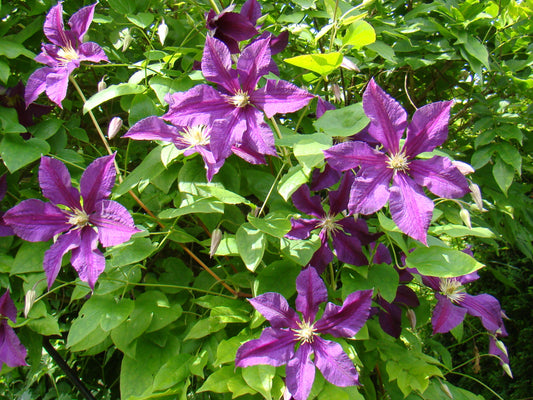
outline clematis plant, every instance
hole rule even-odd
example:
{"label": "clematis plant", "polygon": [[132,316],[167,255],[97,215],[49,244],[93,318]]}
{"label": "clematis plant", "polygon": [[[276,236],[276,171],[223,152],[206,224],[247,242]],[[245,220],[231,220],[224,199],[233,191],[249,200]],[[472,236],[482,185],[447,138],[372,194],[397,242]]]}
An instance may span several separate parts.
{"label": "clematis plant", "polygon": [[17,311],[14,303],[10,296],[9,291],[6,291],[0,298],[0,370],[3,362],[10,367],[23,366],[28,365],[25,361],[27,352],[25,347],[21,343],[12,327],[9,326],[7,319],[10,319],[14,324],[16,321],[16,317]]}
{"label": "clematis plant", "polygon": [[26,106],[30,105],[44,91],[52,101],[62,108],[62,101],[66,96],[69,77],[74,70],[79,67],[81,61],[88,61],[96,63],[102,61],[109,61],[102,48],[94,42],[83,42],[83,38],[87,31],[92,21],[96,4],[84,7],[72,15],[68,23],[72,30],[66,31],[63,24],[63,8],[60,1],[56,6],[52,7],[46,17],[44,25],[44,33],[52,44],[42,44],[42,51],[34,60],[47,65],[32,73],[26,85],[25,98]]}
{"label": "clematis plant", "polygon": [[61,267],[62,256],[72,249],[71,262],[81,280],[86,282],[93,288],[99,276],[105,268],[105,259],[98,247],[98,241],[105,247],[114,246],[128,241],[133,234],[139,231],[127,209],[116,201],[108,200],[115,182],[114,154],[109,156],[101,157],[92,162],[83,173],[80,182],[80,191],[72,186],[70,175],[64,163],[52,158],[42,156],[39,171],[39,182],[44,196],[49,199],[50,203],[35,199],[25,200],[6,212],[4,220],[20,238],[32,242],[47,241],[59,235],[50,248],[44,254],[43,267],[46,274],[49,289],[55,280]]}
{"label": "clematis plant", "polygon": [[[318,334],[327,334],[337,337],[352,338],[364,325],[369,315],[372,295],[372,290],[358,291],[349,295],[341,307],[332,303],[327,304],[320,319],[316,320],[320,303],[327,301],[328,296],[326,287],[314,268],[306,268],[297,276],[296,285],[298,295],[296,299],[296,309],[302,314],[301,318],[289,305],[287,301],[280,293],[265,293],[249,300],[252,305],[271,323],[272,327],[264,329],[259,339],[255,339],[245,343],[238,349],[235,362],[237,367],[245,367],[261,364],[276,366],[286,365],[286,383],[288,391],[297,400],[304,400],[308,398],[315,378],[315,364],[326,380],[335,385],[343,387],[359,384],[357,372],[352,362],[338,343],[321,338]],[[310,359],[314,353],[314,360]],[[296,351],[295,345],[299,345]]]}
{"label": "clematis plant", "polygon": [[[436,155],[430,159],[414,159],[420,153],[432,151],[447,139],[449,114],[453,102],[449,101],[432,103],[419,108],[414,114],[410,124],[407,124],[407,113],[397,101],[383,91],[372,78],[363,94],[363,106],[365,113],[371,120],[368,130],[369,134],[382,145],[382,149],[374,149],[364,142],[359,141],[342,143],[324,151],[327,162],[335,169],[342,171],[360,167],[352,187],[348,208],[353,213],[372,214],[380,209],[388,202],[392,218],[400,230],[427,245],[427,232],[432,216],[434,204],[424,193],[423,186],[437,196],[447,198],[460,198],[469,191],[467,180],[448,158]],[[407,127],[407,137],[402,147],[400,142]]]}
{"label": "clematis plant", "polygon": [[[0,237],[10,236],[14,234],[12,229],[10,227],[6,225],[3,219],[3,215],[4,213],[0,211]],[[4,197],[7,190],[6,176],[5,174],[1,176],[0,177],[0,202]]]}
{"label": "clematis plant", "polygon": [[362,246],[370,243],[378,238],[380,234],[370,234],[366,222],[362,219],[355,220],[353,216],[341,218],[342,212],[347,208],[348,196],[353,179],[353,174],[348,171],[344,175],[338,190],[328,192],[330,207],[327,213],[321,205],[321,198],[317,195],[311,197],[308,185],[302,185],[292,196],[293,203],[298,209],[316,218],[311,219],[295,218],[291,219],[291,230],[285,236],[290,239],[308,239],[312,231],[319,229],[320,246],[308,264],[317,269],[320,275],[332,260],[334,255],[329,246],[330,237],[338,259],[343,262],[354,265],[367,265],[368,261],[362,250]]}
{"label": "clematis plant", "polygon": [[264,155],[276,155],[273,133],[265,122],[263,112],[269,119],[276,114],[297,111],[308,104],[314,96],[286,81],[268,79],[264,88],[257,88],[260,79],[269,72],[271,61],[270,41],[268,38],[257,40],[245,48],[238,59],[236,69],[233,69],[230,51],[220,40],[207,36],[202,61],[202,72],[205,78],[219,86],[219,91],[206,84],[196,86],[186,92],[174,93],[166,99],[170,105],[169,110],[162,118],[177,126],[211,125],[217,119],[225,120],[226,124],[216,127],[212,126],[210,138],[211,150],[217,162],[226,158],[233,152],[248,162],[257,163],[265,163]]}

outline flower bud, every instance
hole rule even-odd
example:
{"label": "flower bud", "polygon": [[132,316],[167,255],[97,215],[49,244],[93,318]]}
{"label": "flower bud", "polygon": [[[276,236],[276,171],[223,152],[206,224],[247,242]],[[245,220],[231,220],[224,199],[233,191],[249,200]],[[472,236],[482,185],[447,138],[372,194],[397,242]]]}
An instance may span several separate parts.
{"label": "flower bud", "polygon": [[35,302],[36,296],[36,292],[34,289],[30,289],[25,295],[24,315],[26,319],[32,307]]}
{"label": "flower bud", "polygon": [[158,28],[157,35],[158,33],[159,40],[162,46],[164,45],[164,43],[169,31],[168,27],[163,19],[160,24]]}
{"label": "flower bud", "polygon": [[100,92],[107,88],[107,83],[106,85],[105,80],[106,76],[103,76],[101,80],[98,83],[97,87],[97,91]]}
{"label": "flower bud", "polygon": [[213,256],[217,250],[222,238],[222,231],[218,228],[217,228],[212,232],[211,241],[211,242],[209,254],[212,259]]}
{"label": "flower bud", "polygon": [[342,99],[342,94],[339,85],[335,83],[332,84],[332,89],[335,99],[336,102],[340,102]]}
{"label": "flower bud", "polygon": [[470,181],[469,182],[469,187],[471,191],[471,195],[478,209],[482,212],[486,211],[483,207],[483,201],[481,193],[481,191],[478,185]]}
{"label": "flower bud", "polygon": [[410,324],[412,329],[415,330],[417,321],[416,320],[416,315],[412,308],[408,308],[406,312],[406,316],[409,321]]}
{"label": "flower bud", "polygon": [[475,172],[475,171],[471,165],[467,163],[460,161],[452,161],[452,163],[462,174],[466,176],[467,175]]}
{"label": "flower bud", "polygon": [[107,133],[108,139],[111,139],[115,137],[120,130],[122,126],[123,122],[121,118],[119,117],[114,117],[109,124]]}
{"label": "flower bud", "polygon": [[448,397],[451,399],[454,399],[453,395],[450,390],[448,386],[443,382],[439,379],[440,386],[442,390],[446,395]]}
{"label": "flower bud", "polygon": [[123,39],[122,52],[125,52],[131,43],[133,39],[132,35],[131,37],[130,29],[126,29],[122,31],[123,35]]}
{"label": "flower bud", "polygon": [[470,214],[468,210],[464,208],[461,208],[460,213],[459,213],[462,220],[465,225],[470,229],[472,229]]}

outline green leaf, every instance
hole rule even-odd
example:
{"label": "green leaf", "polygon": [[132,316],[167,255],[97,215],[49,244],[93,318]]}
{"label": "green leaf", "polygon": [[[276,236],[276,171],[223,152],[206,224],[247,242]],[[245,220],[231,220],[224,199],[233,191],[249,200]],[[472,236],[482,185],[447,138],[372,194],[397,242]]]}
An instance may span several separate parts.
{"label": "green leaf", "polygon": [[279,238],[283,238],[291,229],[291,225],[290,221],[286,215],[281,213],[270,213],[264,218],[259,218],[249,214],[248,219],[251,225],[263,232],[272,236]]}
{"label": "green leaf", "polygon": [[236,233],[236,241],[240,256],[248,269],[253,272],[257,267],[261,261],[266,247],[266,237],[260,230],[256,229],[249,223],[245,223],[239,227]]}
{"label": "green leaf", "polygon": [[224,328],[227,324],[220,322],[219,318],[213,317],[208,317],[208,318],[200,320],[193,325],[191,329],[183,340],[197,339],[202,338],[212,333],[217,332]]}
{"label": "green leaf", "polygon": [[233,363],[235,360],[236,353],[242,342],[246,340],[239,336],[235,336],[226,340],[222,340],[219,344],[217,348],[217,357],[214,363],[215,366],[228,363]]}
{"label": "green leaf", "polygon": [[471,160],[471,164],[474,169],[479,169],[485,165],[491,160],[492,156],[497,149],[497,144],[490,144],[487,146],[485,146],[476,151],[472,156]]}
{"label": "green leaf", "polygon": [[33,243],[27,242],[23,242],[16,254],[10,274],[13,275],[18,275],[33,272],[44,272],[43,267],[44,252],[50,248],[50,242],[37,242]]}
{"label": "green leaf", "polygon": [[179,79],[173,79],[157,75],[150,79],[149,85],[156,94],[158,99],[161,104],[166,104],[165,99],[166,95],[174,93],[180,91],[185,91],[192,87],[193,81],[187,77]]}
{"label": "green leaf", "polygon": [[225,366],[218,369],[208,377],[201,387],[196,392],[202,392],[209,391],[217,393],[224,393],[229,391],[228,383],[235,375],[234,366]]}
{"label": "green leaf", "polygon": [[[296,278],[301,271],[301,267],[297,264],[289,260],[280,260],[272,263],[258,273],[257,278],[254,282],[254,291],[257,295],[269,292],[277,292],[283,295],[288,300],[296,291],[296,286],[295,284]],[[283,276],[283,280],[279,278]]]}
{"label": "green leaf", "polygon": [[466,51],[472,56],[480,62],[488,69],[490,69],[489,60],[489,54],[485,46],[477,39],[469,34],[465,31],[458,31],[459,37],[458,43],[464,45]]}
{"label": "green leaf", "polygon": [[242,369],[242,374],[243,378],[248,385],[252,388],[258,392],[262,394],[265,399],[270,400],[272,399],[271,390],[272,392],[272,383],[275,373],[275,367],[268,365],[256,365],[248,367]]}
{"label": "green leaf", "polygon": [[[72,347],[80,342],[85,341],[90,334],[98,328],[102,319],[104,314],[102,311],[112,308],[115,303],[112,298],[105,296],[92,296],[82,307],[77,318],[73,322],[69,331],[67,342],[67,347]],[[103,341],[108,335],[100,335]],[[93,347],[91,345],[85,348]],[[92,344],[94,345],[100,342]]]}
{"label": "green leaf", "polygon": [[494,238],[495,236],[493,232],[490,229],[481,227],[475,227],[471,229],[463,225],[447,224],[448,225],[437,226],[430,228],[430,232],[435,235],[446,234],[451,237],[460,238],[466,236],[471,236],[487,238]]}
{"label": "green leaf", "polygon": [[111,257],[109,260],[109,265],[114,268],[139,262],[147,258],[158,248],[153,244],[149,238],[138,237],[123,244],[114,247],[108,252]]}
{"label": "green leaf", "polygon": [[349,25],[345,35],[343,38],[343,45],[353,45],[356,49],[360,49],[364,46],[368,45],[375,42],[376,38],[376,34],[374,28],[367,22],[362,20],[358,20]]}
{"label": "green leaf", "polygon": [[61,335],[58,323],[57,318],[49,314],[43,301],[37,301],[33,306],[30,311],[28,315],[29,322],[28,323],[28,327],[41,335],[49,336],[54,335]]}
{"label": "green leaf", "polygon": [[508,164],[502,160],[500,156],[497,156],[495,163],[492,169],[493,176],[503,193],[507,196],[507,192],[509,188],[513,182],[514,174],[514,169]]}
{"label": "green leaf", "polygon": [[311,259],[314,253],[320,246],[319,241],[305,240],[293,240],[282,238],[280,244],[282,254],[287,258],[295,262],[301,266],[306,266]]}
{"label": "green leaf", "polygon": [[374,289],[374,294],[378,293],[387,301],[391,303],[396,296],[397,289],[399,284],[399,277],[398,273],[392,266],[384,264],[377,264],[370,267],[356,267],[353,269],[344,268],[342,274],[342,294],[343,298],[356,291],[363,290]]}
{"label": "green leaf", "polygon": [[64,122],[60,119],[53,118],[42,121],[35,125],[28,128],[28,131],[35,137],[40,139],[45,140],[56,134],[62,126]]}
{"label": "green leaf", "polygon": [[154,378],[153,387],[153,391],[160,391],[171,387],[187,379],[189,372],[189,364],[191,361],[191,355],[182,353],[172,358],[164,364],[161,367]]}
{"label": "green leaf", "polygon": [[147,328],[145,332],[153,332],[161,329],[173,322],[181,316],[182,312],[182,308],[177,304],[171,304],[163,292],[156,290],[150,290],[141,294],[135,301],[135,309],[152,316],[150,324]]}
{"label": "green leaf", "polygon": [[222,202],[217,201],[212,197],[207,198],[203,197],[195,196],[191,196],[184,205],[180,205],[180,207],[176,209],[168,209],[164,210],[159,213],[158,217],[162,219],[169,219],[176,218],[183,215],[199,213],[224,213],[224,206]]}
{"label": "green leaf", "polygon": [[0,38],[0,55],[3,55],[11,59],[17,58],[18,56],[23,55],[32,60],[37,56],[33,52],[27,49],[21,44],[4,38]]}
{"label": "green leaf", "polygon": [[44,154],[48,154],[50,147],[46,141],[36,138],[32,138],[28,140],[24,140],[19,134],[6,134],[0,144],[0,154],[4,163],[10,172],[12,173],[25,166],[39,159]]}
{"label": "green leaf", "polygon": [[245,198],[235,193],[225,189],[219,186],[211,185],[197,185],[198,189],[216,198],[222,202],[226,204],[245,204],[249,206],[253,206],[253,204]]}
{"label": "green leaf", "polygon": [[278,184],[278,191],[281,196],[287,201],[298,188],[303,184],[307,182],[307,177],[303,170],[303,167],[300,165],[296,165],[298,166],[291,167],[287,173],[281,178]]}
{"label": "green leaf", "polygon": [[158,110],[153,101],[150,97],[145,94],[141,93],[134,96],[129,109],[128,120],[129,126],[133,125],[137,122],[144,118],[158,114]]}
{"label": "green leaf", "polygon": [[160,174],[165,169],[161,161],[161,147],[159,146],[153,149],[133,171],[129,174],[119,186],[115,188],[114,192],[116,196],[121,196],[138,185],[141,181],[152,178]]}
{"label": "green leaf", "polygon": [[345,137],[353,135],[359,132],[369,124],[370,120],[365,114],[361,103],[357,103],[349,106],[338,109],[326,111],[324,115],[317,120],[314,124],[315,128],[324,132],[332,137]]}
{"label": "green leaf", "polygon": [[521,175],[522,163],[522,158],[518,149],[510,144],[505,142],[498,145],[497,147],[497,151],[502,160],[506,163],[514,168],[518,175]]}
{"label": "green leaf", "polygon": [[10,72],[10,68],[8,64],[0,60],[0,81],[1,81],[5,84],[7,83],[9,76]]}
{"label": "green leaf", "polygon": [[139,27],[144,29],[148,27],[153,21],[154,19],[154,15],[150,13],[138,13],[140,14],[132,15],[127,15],[126,18],[131,22]]}
{"label": "green leaf", "polygon": [[468,274],[485,266],[467,254],[458,250],[437,246],[431,246],[429,247],[421,247],[416,249],[406,257],[406,265],[411,268],[416,268],[420,274],[428,276],[445,277],[456,277]]}
{"label": "green leaf", "polygon": [[103,330],[107,332],[115,328],[125,321],[134,309],[135,305],[133,300],[126,298],[122,298],[119,302],[115,302],[113,299],[109,299],[101,309],[102,317],[101,315],[100,325]]}
{"label": "green leaf", "polygon": [[26,132],[26,128],[19,123],[18,114],[14,108],[10,108],[0,107],[0,134],[9,133],[22,133]]}
{"label": "green leaf", "polygon": [[324,155],[323,151],[331,147],[332,145],[332,139],[326,136],[323,136],[321,141],[316,141],[316,134],[314,139],[303,139],[296,143],[293,150],[296,158],[307,174],[315,167],[324,162]]}
{"label": "green leaf", "polygon": [[522,146],[523,142],[523,133],[521,129],[517,126],[508,124],[504,124],[494,129],[498,136],[506,140],[514,139],[518,141]]}
{"label": "green leaf", "polygon": [[366,46],[368,47],[366,48],[370,49],[386,60],[390,61],[390,62],[394,63],[398,62],[397,58],[396,58],[394,49],[392,47],[385,43],[379,40],[378,40],[373,43]]}
{"label": "green leaf", "polygon": [[128,83],[120,83],[122,84],[112,85],[90,97],[85,103],[83,109],[84,114],[103,103],[117,97],[142,93],[145,89],[145,87],[141,85],[132,84]]}
{"label": "green leaf", "polygon": [[317,73],[321,75],[325,76],[336,70],[341,65],[343,58],[342,53],[338,52],[331,52],[333,53],[303,55],[290,58],[284,60],[285,62]]}

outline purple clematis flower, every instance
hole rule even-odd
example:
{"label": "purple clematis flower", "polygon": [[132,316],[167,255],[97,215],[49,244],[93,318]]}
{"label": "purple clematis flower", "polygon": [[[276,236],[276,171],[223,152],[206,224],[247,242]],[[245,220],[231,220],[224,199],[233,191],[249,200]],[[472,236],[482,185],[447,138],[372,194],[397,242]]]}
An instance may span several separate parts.
{"label": "purple clematis flower", "polygon": [[[3,217],[4,213],[0,211],[0,237],[10,236],[14,234],[13,230],[8,226],[4,223]],[[4,197],[7,190],[6,176],[5,174],[1,176],[0,177],[0,202]]]}
{"label": "purple clematis flower", "polygon": [[[52,106],[43,105],[34,103],[29,104],[27,108],[24,99],[25,87],[22,81],[20,81],[13,87],[5,88],[0,85],[0,105],[4,107],[13,108],[16,110],[20,124],[27,128],[35,124],[35,120],[40,117],[51,112],[53,108]],[[31,136],[28,132],[21,135],[26,139]]]}
{"label": "purple clematis flower", "polygon": [[[297,400],[305,400],[309,395],[315,378],[315,365],[322,373],[325,379],[335,385],[343,387],[359,384],[357,372],[352,362],[338,343],[321,338],[318,334],[329,334],[335,337],[353,338],[365,323],[369,315],[372,295],[372,290],[358,291],[349,295],[341,307],[332,303],[327,304],[321,318],[315,321],[319,308],[319,304],[327,301],[328,296],[326,287],[314,268],[306,268],[301,272],[296,281],[298,295],[296,299],[296,309],[302,314],[302,318],[289,306],[287,300],[278,293],[266,293],[249,300],[252,305],[271,323],[272,327],[265,328],[259,338],[245,343],[238,349],[235,362],[237,367],[244,367],[261,364],[276,366],[286,365],[286,383],[288,391]],[[314,361],[310,358],[314,353]],[[297,343],[299,347],[295,350]]]}
{"label": "purple clematis flower", "polygon": [[237,68],[233,69],[229,50],[221,41],[207,36],[202,61],[202,72],[207,80],[219,85],[220,91],[208,85],[198,85],[185,92],[175,93],[167,98],[170,105],[169,110],[162,118],[177,126],[213,125],[213,121],[220,119],[227,122],[218,129],[211,129],[211,150],[217,162],[228,157],[233,152],[250,162],[265,163],[264,154],[276,155],[273,133],[264,120],[263,112],[269,119],[276,114],[297,111],[309,103],[314,96],[286,81],[267,80],[265,88],[256,88],[260,78],[268,73],[270,67],[271,53],[268,39],[257,40],[244,49],[237,62]]}
{"label": "purple clematis flower", "polygon": [[82,175],[80,182],[80,191],[72,187],[70,175],[64,163],[52,158],[42,156],[39,171],[39,180],[43,195],[49,199],[49,203],[36,199],[25,200],[6,212],[4,219],[19,237],[30,242],[47,241],[59,235],[52,246],[44,254],[43,267],[47,276],[48,287],[50,288],[57,276],[61,267],[62,256],[72,249],[71,262],[81,280],[87,282],[93,288],[98,277],[105,268],[105,259],[98,247],[98,241],[105,247],[114,246],[128,241],[133,234],[139,231],[127,209],[116,201],[108,200],[115,181],[114,155],[98,158],[89,165]]}
{"label": "purple clematis flower", "polygon": [[[209,182],[223,165],[224,160],[216,161],[210,148],[211,127],[204,125],[197,125],[189,127],[177,127],[166,124],[163,119],[155,116],[150,116],[136,123],[130,129],[123,137],[138,140],[159,140],[172,143],[179,149],[184,151],[183,155],[188,156],[198,152],[201,155],[204,161],[207,173],[207,178]],[[214,129],[219,129],[223,121],[217,120],[213,122]]]}
{"label": "purple clematis flower", "polygon": [[24,346],[21,344],[12,327],[9,326],[7,319],[10,319],[14,324],[16,321],[16,317],[17,311],[14,303],[9,294],[8,290],[0,298],[0,369],[3,362],[10,367],[24,366],[28,365],[25,361],[27,352]]}
{"label": "purple clematis flower", "polygon": [[60,1],[56,6],[52,7],[46,17],[44,25],[44,33],[52,44],[42,44],[42,51],[34,60],[47,65],[35,71],[30,77],[26,85],[25,99],[27,107],[44,91],[52,101],[62,108],[62,101],[66,96],[69,77],[73,70],[79,67],[81,61],[88,61],[96,63],[102,61],[109,61],[102,48],[94,42],[83,43],[83,37],[86,33],[92,21],[96,4],[84,7],[72,15],[68,23],[72,30],[66,31],[63,24],[63,11],[62,4]]}
{"label": "purple clematis flower", "polygon": [[329,246],[329,238],[331,238],[338,259],[343,262],[354,265],[367,265],[368,261],[362,250],[362,246],[370,243],[378,238],[380,234],[369,234],[366,222],[362,219],[355,220],[352,216],[339,219],[336,217],[346,209],[350,187],[353,181],[353,174],[348,171],[344,176],[338,190],[329,192],[330,207],[327,213],[321,205],[321,198],[317,195],[311,197],[308,185],[302,185],[292,196],[293,203],[298,209],[317,218],[309,219],[291,219],[292,229],[285,236],[290,239],[308,239],[313,230],[320,229],[319,237],[322,244],[310,260],[309,265],[317,269],[320,275],[333,258],[333,253]]}
{"label": "purple clematis flower", "polygon": [[[480,319],[484,327],[488,330],[505,336],[507,335],[502,317],[502,312],[500,304],[498,300],[489,294],[482,294],[474,296],[465,292],[464,285],[480,278],[476,271],[469,274],[452,278],[443,278],[421,275],[423,283],[434,290],[437,301],[437,305],[433,311],[432,318],[433,333],[446,333],[461,323],[467,313]],[[413,269],[408,269],[412,272],[418,272]]]}
{"label": "purple clematis flower", "polygon": [[[388,201],[392,218],[401,231],[427,245],[427,232],[432,216],[434,204],[424,193],[422,186],[426,187],[435,195],[447,198],[461,197],[469,191],[467,180],[448,158],[436,156],[430,159],[414,159],[418,154],[432,151],[446,140],[448,132],[449,111],[452,105],[451,101],[431,103],[418,109],[413,116],[411,123],[407,126],[407,113],[396,101],[382,90],[372,78],[363,96],[363,105],[365,113],[371,119],[368,133],[382,144],[383,150],[377,150],[362,142],[351,142],[338,144],[325,151],[326,160],[334,168],[342,171],[361,167],[352,187],[349,205],[350,213],[372,214],[382,208]],[[400,148],[400,140],[407,127],[407,136],[404,144]],[[392,179],[392,187],[388,187]]]}

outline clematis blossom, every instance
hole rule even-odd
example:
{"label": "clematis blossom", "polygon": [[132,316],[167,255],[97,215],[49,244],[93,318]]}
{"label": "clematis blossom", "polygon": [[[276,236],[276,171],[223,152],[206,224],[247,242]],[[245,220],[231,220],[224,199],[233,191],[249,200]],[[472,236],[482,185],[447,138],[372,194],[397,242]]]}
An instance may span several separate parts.
{"label": "clematis blossom", "polygon": [[14,303],[10,296],[9,291],[6,291],[0,298],[0,369],[3,362],[10,367],[24,366],[28,365],[25,361],[27,351],[18,338],[12,327],[10,327],[7,320],[10,319],[14,324],[16,321],[16,317],[17,311]]}
{"label": "clematis blossom", "polygon": [[80,180],[80,191],[72,186],[70,175],[64,163],[52,158],[42,156],[39,171],[39,180],[43,195],[51,201],[47,202],[36,199],[25,200],[6,212],[4,220],[20,238],[32,242],[47,241],[58,235],[51,247],[44,254],[43,267],[46,274],[49,289],[55,280],[61,267],[62,257],[71,250],[71,262],[81,280],[87,282],[93,288],[98,277],[105,268],[105,259],[98,247],[98,241],[105,247],[114,246],[128,241],[133,234],[139,231],[127,209],[116,201],[108,200],[115,182],[114,154],[94,160],[83,173]]}
{"label": "clematis blossom", "polygon": [[[272,327],[265,328],[259,338],[246,342],[238,349],[235,362],[237,367],[245,367],[261,364],[276,366],[286,365],[286,384],[288,390],[295,400],[304,400],[308,398],[315,378],[315,366],[319,369],[326,380],[335,385],[342,387],[358,385],[358,374],[352,362],[338,343],[323,339],[320,334],[351,338],[360,330],[368,318],[371,304],[372,290],[358,291],[349,295],[341,307],[332,303],[327,304],[321,318],[316,319],[320,303],[327,301],[328,296],[326,287],[314,268],[306,268],[299,275],[296,281],[298,295],[296,299],[296,309],[301,313],[301,317],[288,304],[287,300],[278,293],[265,293],[249,300],[252,305],[271,323]],[[310,359],[314,353],[314,360]]]}
{"label": "clematis blossom", "polygon": [[196,86],[185,92],[174,93],[166,98],[170,109],[162,118],[176,126],[213,125],[213,121],[218,119],[227,121],[224,125],[212,127],[210,138],[211,150],[217,162],[226,158],[233,152],[247,161],[255,163],[265,163],[264,155],[276,155],[273,133],[264,120],[264,113],[269,119],[276,114],[296,111],[307,105],[314,96],[286,81],[267,79],[265,87],[257,88],[260,79],[269,72],[271,61],[271,52],[268,38],[257,40],[245,48],[238,59],[236,69],[233,69],[230,51],[220,40],[207,36],[202,61],[202,73],[207,80],[218,85],[219,90],[205,84]]}
{"label": "clematis blossom", "polygon": [[367,265],[368,261],[362,250],[362,246],[370,243],[378,238],[380,234],[370,234],[366,222],[362,219],[356,219],[352,216],[342,218],[342,212],[346,209],[350,187],[353,181],[353,174],[348,171],[344,176],[338,190],[329,192],[329,211],[325,211],[321,204],[321,198],[317,195],[311,197],[308,185],[302,185],[292,196],[293,203],[298,209],[316,218],[309,219],[297,218],[291,219],[291,230],[285,236],[290,239],[300,240],[309,238],[312,231],[319,229],[320,247],[314,254],[308,265],[316,268],[319,274],[323,272],[328,264],[332,261],[334,255],[329,246],[329,239],[331,239],[337,258],[343,262],[354,265]]}
{"label": "clematis blossom", "polygon": [[63,21],[63,9],[61,1],[56,6],[52,7],[46,17],[44,25],[44,33],[51,44],[42,44],[42,51],[34,60],[47,65],[32,73],[26,85],[25,98],[26,106],[30,105],[44,91],[52,101],[62,108],[62,101],[66,96],[69,77],[72,72],[80,66],[81,61],[87,61],[97,63],[101,61],[109,61],[102,48],[94,42],[83,42],[83,38],[87,31],[92,21],[96,4],[84,7],[72,15],[68,23],[71,29],[65,31]]}
{"label": "clematis blossom", "polygon": [[[435,156],[430,159],[414,159],[418,154],[432,151],[446,140],[448,133],[448,125],[451,101],[438,102],[429,104],[420,108],[415,112],[409,125],[407,121],[407,113],[394,99],[383,91],[372,78],[363,94],[363,106],[365,113],[371,120],[367,132],[382,145],[381,149],[372,148],[367,143],[358,141],[342,143],[324,151],[327,162],[335,169],[342,171],[361,167],[352,187],[348,209],[353,213],[371,214],[379,210],[388,202],[392,218],[401,231],[427,245],[427,232],[432,216],[434,204],[424,193],[424,186],[435,195],[446,198],[460,198],[469,191],[467,180],[447,157]],[[407,138],[401,147],[400,141],[407,128]]]}

